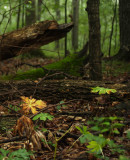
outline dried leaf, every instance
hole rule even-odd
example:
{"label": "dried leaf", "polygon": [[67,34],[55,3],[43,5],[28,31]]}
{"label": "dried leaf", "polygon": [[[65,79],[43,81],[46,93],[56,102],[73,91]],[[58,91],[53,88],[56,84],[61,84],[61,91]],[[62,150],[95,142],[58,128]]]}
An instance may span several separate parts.
{"label": "dried leaf", "polygon": [[38,112],[37,109],[42,109],[46,107],[46,103],[45,102],[41,100],[37,100],[31,97],[30,98],[23,96],[21,98],[23,102],[20,106],[22,107],[22,112],[23,110],[24,114],[29,114],[31,111],[34,115],[35,114]]}

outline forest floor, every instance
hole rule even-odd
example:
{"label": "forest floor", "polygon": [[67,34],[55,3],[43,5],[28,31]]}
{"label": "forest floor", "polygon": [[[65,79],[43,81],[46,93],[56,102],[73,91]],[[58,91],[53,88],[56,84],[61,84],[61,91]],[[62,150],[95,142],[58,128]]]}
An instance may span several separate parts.
{"label": "forest floor", "polygon": [[[44,109],[44,113],[50,113],[44,117],[44,116],[39,120],[35,120],[31,121],[33,115],[30,111],[35,111],[36,104],[31,102],[31,98],[29,99],[24,97],[23,102],[19,97],[19,99],[5,102],[0,104],[0,147],[5,150],[0,150],[2,159],[9,156],[10,160],[12,155],[14,159],[18,157],[24,160],[27,155],[28,158],[28,154],[22,150],[23,158],[18,149],[25,148],[29,150],[35,151],[33,156],[30,156],[30,159],[41,160],[54,160],[52,159],[61,160],[98,160],[102,159],[119,160],[126,160],[130,158],[130,148],[129,141],[130,135],[127,134],[127,130],[130,134],[130,127],[129,129],[130,119],[130,97],[119,99],[109,98],[112,96],[105,94],[105,96],[96,94],[91,100],[75,99],[70,100],[66,99],[61,99],[60,103],[47,103]],[[20,64],[17,59],[13,60],[9,60],[2,64],[1,65],[1,74],[14,74],[18,68],[18,64]],[[104,74],[104,80],[110,80],[116,83],[128,83],[130,77],[129,73],[125,72],[117,76],[112,76],[108,72]],[[24,63],[35,65],[40,65],[42,66],[54,62],[53,59],[32,58],[24,61]],[[27,116],[31,119],[24,118],[18,119],[21,117],[21,113],[26,112],[27,108],[25,105],[21,112],[21,107],[26,100],[26,104],[30,103],[30,109]],[[20,65],[19,70],[26,70],[30,69],[30,66],[26,65]],[[109,140],[114,140],[114,145],[111,141],[111,147],[108,143]],[[102,117],[111,117],[111,119],[99,119]],[[16,150],[15,156],[10,154],[12,153],[6,152],[10,150],[13,154]],[[39,96],[39,100],[46,101],[44,98]],[[98,117],[98,120],[94,119],[94,117]],[[86,114],[90,112],[91,110],[92,114]],[[100,136],[98,136],[102,134],[104,139]],[[15,128],[14,132],[11,127]],[[91,134],[93,138],[88,136]],[[6,122],[8,118],[10,121]],[[41,109],[39,106],[39,110]],[[15,122],[19,119],[19,121]],[[95,127],[95,129],[91,127]],[[86,136],[90,138],[84,137]],[[43,104],[42,102],[39,103]]]}

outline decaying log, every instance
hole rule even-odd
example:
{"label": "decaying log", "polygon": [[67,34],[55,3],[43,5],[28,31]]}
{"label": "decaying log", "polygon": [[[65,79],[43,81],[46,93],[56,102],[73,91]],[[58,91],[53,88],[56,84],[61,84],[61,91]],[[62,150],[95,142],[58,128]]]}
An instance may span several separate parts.
{"label": "decaying log", "polygon": [[39,22],[23,28],[0,36],[0,60],[4,60],[9,58],[14,57],[25,52],[27,52],[33,49],[35,49],[39,47],[54,41],[62,38],[72,29],[73,25],[73,23],[59,25],[56,21],[51,21],[47,20],[45,21]]}
{"label": "decaying log", "polygon": [[82,80],[46,80],[42,81],[38,84],[33,81],[24,81],[6,82],[0,82],[0,102],[4,102],[7,100],[12,100],[19,99],[21,95],[22,96],[28,96],[28,97],[32,96],[36,98],[37,99],[43,99],[46,101],[50,101],[54,103],[56,103],[64,99],[68,100],[75,99],[80,99],[91,100],[93,97],[98,96],[94,93],[91,93],[91,88],[94,87],[98,86],[107,88],[116,89],[117,89],[117,93],[113,94],[112,96],[118,99],[119,98],[124,98],[124,95],[126,98],[130,97],[130,85],[128,84],[118,84],[103,82],[98,82]]}

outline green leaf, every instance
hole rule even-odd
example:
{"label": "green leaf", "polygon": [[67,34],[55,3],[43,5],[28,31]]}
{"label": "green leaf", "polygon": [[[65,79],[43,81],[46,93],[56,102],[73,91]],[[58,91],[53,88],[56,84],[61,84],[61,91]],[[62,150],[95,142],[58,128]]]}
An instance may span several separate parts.
{"label": "green leaf", "polygon": [[12,152],[9,156],[9,160],[13,160],[11,159],[16,160],[28,160],[30,155],[34,155],[33,154],[32,152],[27,152],[27,150],[25,149],[19,149],[19,150]]}
{"label": "green leaf", "polygon": [[38,114],[32,118],[34,119],[32,120],[36,120],[42,116],[42,113]]}
{"label": "green leaf", "polygon": [[42,113],[42,117],[41,115],[40,120],[46,121],[47,119],[52,120],[54,117],[48,113]]}
{"label": "green leaf", "polygon": [[96,88],[92,88],[91,92],[94,93],[98,93],[99,91],[99,94],[106,94],[107,93],[108,94],[118,92],[114,89],[110,89],[102,87],[94,87]]}
{"label": "green leaf", "polygon": [[94,120],[96,120],[100,122],[104,121],[106,118],[107,117],[95,117]]}
{"label": "green leaf", "polygon": [[84,126],[84,124],[82,128],[78,126],[75,127],[83,134],[85,134],[89,133],[87,130],[87,126]]}
{"label": "green leaf", "polygon": [[116,134],[120,134],[120,132],[116,129],[116,130],[111,131]]}
{"label": "green leaf", "polygon": [[109,117],[110,120],[113,121],[117,120],[119,118],[117,117]]}
{"label": "green leaf", "polygon": [[61,106],[59,104],[57,107],[57,110],[60,110],[61,108]]}
{"label": "green leaf", "polygon": [[80,142],[83,144],[87,142],[88,141],[92,141],[93,139],[93,135],[91,133],[87,133],[87,134],[81,136],[80,138]]}
{"label": "green leaf", "polygon": [[80,141],[82,145],[83,144],[87,142],[87,135],[83,135],[80,137]]}
{"label": "green leaf", "polygon": [[128,160],[130,159],[125,156],[121,155],[119,156],[119,160]]}
{"label": "green leaf", "polygon": [[66,103],[64,101],[60,101],[60,104]]}
{"label": "green leaf", "polygon": [[1,148],[0,151],[0,158],[1,160],[7,156],[7,155],[10,151],[9,150],[5,150]]}
{"label": "green leaf", "polygon": [[49,131],[45,128],[42,128],[41,130],[42,132],[46,132]]}
{"label": "green leaf", "polygon": [[101,132],[102,133],[108,132],[110,130],[106,128],[104,129],[102,129]]}
{"label": "green leaf", "polygon": [[90,130],[96,131],[100,131],[100,128],[98,126],[94,126],[90,128],[92,129]]}
{"label": "green leaf", "polygon": [[36,119],[40,118],[40,120],[46,121],[47,119],[52,120],[54,117],[48,113],[41,113],[33,117],[33,120],[38,120]]}
{"label": "green leaf", "polygon": [[130,131],[127,131],[127,138],[130,139]]}
{"label": "green leaf", "polygon": [[92,141],[88,143],[90,144],[86,147],[92,150],[89,150],[94,153],[99,154],[102,152],[102,146],[100,146],[96,141]]}
{"label": "green leaf", "polygon": [[124,126],[124,124],[119,123],[115,123],[111,125],[111,128],[120,128]]}
{"label": "green leaf", "polygon": [[110,126],[110,122],[103,122],[102,125],[105,125]]}
{"label": "green leaf", "polygon": [[32,1],[28,1],[28,3],[32,4]]}
{"label": "green leaf", "polygon": [[116,148],[116,149],[120,147],[120,146],[115,143],[114,142],[113,140],[109,140],[108,143],[109,147],[112,148]]}

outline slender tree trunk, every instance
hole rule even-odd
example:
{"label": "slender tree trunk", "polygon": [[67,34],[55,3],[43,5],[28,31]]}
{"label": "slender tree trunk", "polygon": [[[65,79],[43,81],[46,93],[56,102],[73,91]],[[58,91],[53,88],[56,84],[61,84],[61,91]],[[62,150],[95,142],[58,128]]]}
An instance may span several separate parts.
{"label": "slender tree trunk", "polygon": [[120,44],[121,46],[126,45],[126,46],[130,45],[130,1],[128,0],[119,0],[119,13],[120,29]]}
{"label": "slender tree trunk", "polygon": [[106,37],[107,31],[107,26],[108,28],[106,17],[107,19],[106,15],[103,16],[105,21],[105,26],[104,33],[102,37],[102,49],[103,49]]}
{"label": "slender tree trunk", "polygon": [[[67,23],[67,0],[65,0],[65,23]],[[67,34],[65,37],[65,58],[67,55]]]}
{"label": "slender tree trunk", "polygon": [[17,19],[17,30],[19,27],[20,21],[21,9],[21,0],[19,0],[18,12]]}
{"label": "slender tree trunk", "polygon": [[29,2],[27,2],[26,7],[26,25],[31,25],[31,24],[36,22],[36,18],[35,7],[35,0],[31,0],[31,4],[29,0]]}
{"label": "slender tree trunk", "polygon": [[72,45],[75,51],[76,50],[78,49],[78,30],[79,16],[79,0],[73,0],[72,7],[73,5],[73,18],[74,26],[72,32]]}
{"label": "slender tree trunk", "polygon": [[36,9],[36,20],[40,21],[41,17],[41,10],[42,0],[37,0],[35,1]]}
{"label": "slender tree trunk", "polygon": [[[21,16],[22,22],[22,27],[26,26],[25,25],[25,5],[23,3],[22,8],[22,18]],[[23,0],[21,1],[25,3],[25,0]]]}
{"label": "slender tree trunk", "polygon": [[100,36],[100,27],[99,10],[99,4],[100,0],[88,0],[87,4],[87,8],[86,10],[88,11],[89,27],[89,55],[90,55],[89,59],[90,69],[90,78],[93,80],[100,80],[102,79],[102,75],[101,60],[101,53]]}
{"label": "slender tree trunk", "polygon": [[114,15],[112,21],[112,26],[110,35],[109,48],[109,53],[108,54],[110,58],[111,50],[111,45],[112,39],[114,28],[114,24],[116,16],[116,12],[117,4],[117,0],[116,0],[114,8]]}
{"label": "slender tree trunk", "polygon": [[[59,21],[61,16],[60,13],[60,8],[59,10],[60,6],[60,1],[59,0],[55,0],[56,10],[56,17],[57,21]],[[59,44],[59,39],[58,42],[57,40],[55,44],[57,45],[55,47],[59,54],[59,49],[60,45]]]}

